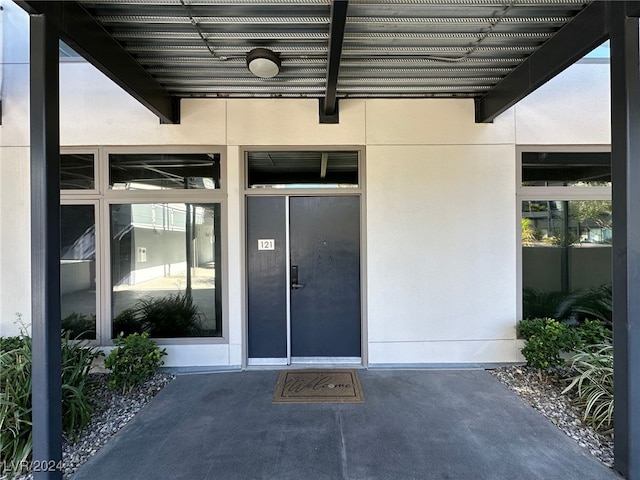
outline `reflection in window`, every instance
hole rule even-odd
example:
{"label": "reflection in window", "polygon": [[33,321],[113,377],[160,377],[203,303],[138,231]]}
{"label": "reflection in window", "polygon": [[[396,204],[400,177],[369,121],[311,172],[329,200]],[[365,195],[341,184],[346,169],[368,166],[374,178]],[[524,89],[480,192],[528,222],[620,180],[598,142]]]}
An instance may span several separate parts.
{"label": "reflection in window", "polygon": [[357,188],[359,175],[358,166],[358,151],[333,151],[329,152],[313,151],[265,151],[247,153],[248,171],[248,188]]}
{"label": "reflection in window", "polygon": [[522,157],[522,186],[611,186],[611,164],[609,152],[523,152]]}
{"label": "reflection in window", "polygon": [[61,190],[95,190],[94,154],[88,153],[81,153],[79,154],[60,154],[60,186]]}
{"label": "reflection in window", "polygon": [[216,154],[110,154],[109,158],[110,166],[110,188],[118,190],[155,190],[178,189],[220,189],[220,156]]}
{"label": "reflection in window", "polygon": [[71,338],[96,339],[96,279],[95,214],[94,205],[61,205],[61,250],[60,254],[61,262],[61,308],[62,328],[69,332]]}
{"label": "reflection in window", "polygon": [[524,316],[528,316],[527,293],[532,291],[550,294],[556,294],[560,297],[569,293],[611,283],[612,203],[608,200],[593,200],[589,201],[522,201],[522,262],[523,286],[525,293]]}
{"label": "reflection in window", "polygon": [[113,334],[148,331],[152,337],[191,337],[220,336],[222,332],[220,269],[221,257],[220,234],[220,204],[154,203],[150,204],[123,204],[111,206],[111,259]]}

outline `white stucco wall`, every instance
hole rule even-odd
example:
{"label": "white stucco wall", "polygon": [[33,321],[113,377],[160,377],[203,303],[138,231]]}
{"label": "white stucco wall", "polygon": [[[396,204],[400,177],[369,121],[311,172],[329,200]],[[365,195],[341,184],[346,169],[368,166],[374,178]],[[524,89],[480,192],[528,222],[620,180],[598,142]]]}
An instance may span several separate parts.
{"label": "white stucco wall", "polygon": [[29,183],[29,149],[25,147],[1,147],[0,153],[0,335],[7,336],[19,334],[22,326],[16,321],[20,315],[25,323],[29,324],[31,307],[30,284],[30,233],[29,214],[30,210]]}
{"label": "white stucco wall", "polygon": [[[365,150],[365,230],[366,356],[370,365],[393,364],[509,362],[519,360],[515,329],[517,310],[517,261],[518,235],[515,190],[516,174],[516,145],[608,144],[608,80],[601,65],[578,65],[489,124],[474,124],[473,100],[341,100],[339,124],[319,125],[316,99],[195,99],[182,101],[182,124],[162,126],[154,116],[87,63],[62,63],[61,68],[61,143],[65,146],[149,146],[216,145],[226,154],[226,243],[224,309],[230,321],[225,343],[208,345],[169,345],[168,366],[238,366],[244,361],[245,317],[243,275],[242,146],[349,146]],[[3,123],[0,127],[0,321],[1,335],[13,334],[16,311],[28,320],[30,312],[28,134],[28,55],[26,48],[26,15],[14,5],[4,10]]]}
{"label": "white stucco wall", "polygon": [[514,197],[515,153],[512,145],[426,145],[422,146],[372,146],[367,149],[367,173],[369,357],[370,363],[396,363],[399,354],[404,360],[419,363],[491,362],[515,359],[516,279],[516,240],[514,230],[515,206]]}
{"label": "white stucco wall", "polygon": [[367,215],[369,364],[420,363],[454,363],[515,361],[517,353],[515,339],[516,299],[515,170],[514,122],[513,111],[509,111],[492,124],[474,124],[473,102],[465,100],[430,100],[412,101],[372,100],[367,103]]}

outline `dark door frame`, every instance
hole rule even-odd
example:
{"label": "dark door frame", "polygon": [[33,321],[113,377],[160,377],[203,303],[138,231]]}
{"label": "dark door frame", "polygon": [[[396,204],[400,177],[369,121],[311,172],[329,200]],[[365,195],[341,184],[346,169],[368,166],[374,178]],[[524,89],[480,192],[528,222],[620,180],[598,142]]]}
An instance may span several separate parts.
{"label": "dark door frame", "polygon": [[[284,197],[288,206],[290,197],[325,197],[348,196],[359,198],[360,258],[360,348],[361,352],[359,365],[368,366],[367,352],[366,305],[366,257],[365,242],[366,230],[364,225],[365,215],[364,203],[366,198],[361,184],[360,188],[347,189],[340,191],[334,188],[326,189],[280,189],[276,188],[265,191],[246,189],[242,198],[243,223],[242,227],[243,249],[243,295],[244,301],[243,368],[260,365],[249,365],[249,299],[248,286],[249,282],[248,275],[247,237],[248,231],[248,197]],[[287,288],[287,365],[290,365],[292,356],[291,352],[290,297],[291,291]],[[287,242],[287,263],[286,267],[287,275],[286,285],[290,285],[290,269],[289,246]],[[287,225],[287,238],[289,235],[289,225]],[[289,220],[287,212],[287,221]]]}

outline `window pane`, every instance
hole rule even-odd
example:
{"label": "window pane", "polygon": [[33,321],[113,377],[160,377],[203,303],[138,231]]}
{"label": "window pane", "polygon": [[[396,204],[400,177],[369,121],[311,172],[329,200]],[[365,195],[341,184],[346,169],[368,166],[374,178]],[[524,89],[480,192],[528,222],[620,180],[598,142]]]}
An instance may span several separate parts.
{"label": "window pane", "polygon": [[109,158],[110,164],[110,185],[111,189],[130,190],[200,189],[220,189],[220,158],[218,154],[111,154]]}
{"label": "window pane", "polygon": [[248,187],[253,188],[358,188],[358,152],[334,152],[308,151],[304,152],[286,151],[280,152],[271,151],[267,152],[248,152]]}
{"label": "window pane", "polygon": [[220,269],[220,204],[153,203],[111,205],[111,258],[113,330],[114,337],[121,332],[148,331],[152,337],[187,337],[220,336],[222,332]]}
{"label": "window pane", "polygon": [[95,190],[94,154],[89,153],[87,154],[60,154],[60,167],[61,171],[60,180],[60,186],[61,190]]}
{"label": "window pane", "polygon": [[522,156],[522,186],[611,186],[611,168],[610,153],[606,152],[524,152]]}
{"label": "window pane", "polygon": [[[595,201],[522,201],[522,262],[524,297],[524,317],[553,316],[556,305],[552,299],[562,299],[571,293],[611,283],[611,260],[612,218],[611,201],[599,200]],[[536,304],[536,298],[545,300],[548,312],[541,312]]]}
{"label": "window pane", "polygon": [[62,325],[63,329],[69,331],[71,338],[79,338],[96,339],[96,287],[95,236],[95,211],[93,205],[62,205],[61,210],[61,309]]}

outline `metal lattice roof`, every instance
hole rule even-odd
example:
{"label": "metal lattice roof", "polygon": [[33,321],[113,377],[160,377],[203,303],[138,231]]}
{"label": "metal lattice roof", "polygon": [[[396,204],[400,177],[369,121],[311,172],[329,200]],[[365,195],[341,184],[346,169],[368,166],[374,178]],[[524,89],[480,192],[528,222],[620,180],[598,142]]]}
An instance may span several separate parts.
{"label": "metal lattice roof", "polygon": [[[83,0],[56,2],[17,0],[27,11],[52,15],[64,40],[123,86],[133,91],[154,90],[166,100],[193,97],[274,97],[319,98],[325,102],[325,113],[331,115],[340,98],[484,97],[544,46],[552,41],[595,2],[575,0],[179,0]],[[566,43],[572,51],[558,54],[566,56],[580,49],[583,54],[607,38],[591,31],[600,29],[602,13],[594,7],[575,30],[556,42],[562,51]],[[246,53],[257,47],[269,49],[281,57],[281,72],[274,78],[259,78],[250,73],[246,64]],[[131,86],[146,75],[155,85]],[[155,99],[146,97],[141,102],[154,104]],[[140,70],[129,79],[121,80],[134,70]],[[583,40],[588,47],[577,46]],[[586,31],[589,38],[580,38]]]}
{"label": "metal lattice roof", "polygon": [[[190,0],[81,0],[81,4],[153,77],[173,95],[181,97],[319,97],[324,95],[329,51],[331,1],[325,0],[198,1]],[[439,0],[351,0],[348,6],[336,95],[340,98],[355,97],[421,97],[442,96],[473,97],[487,91],[584,8],[586,2],[566,0],[557,1]],[[263,79],[253,76],[246,67],[245,54],[254,47],[267,48],[279,54],[282,61],[281,73],[275,78]]]}

